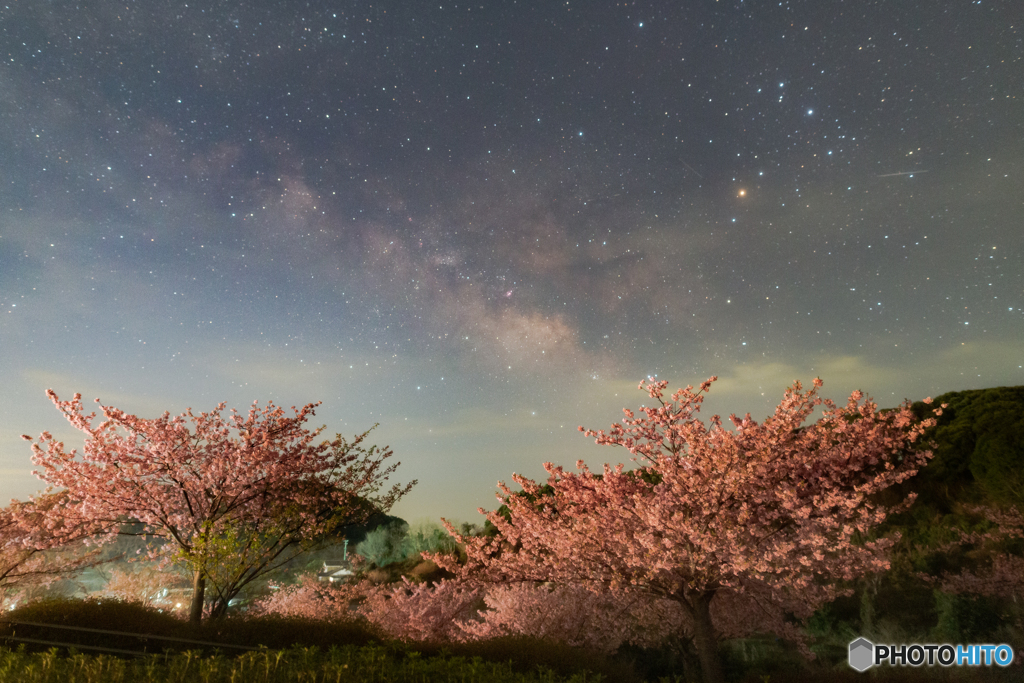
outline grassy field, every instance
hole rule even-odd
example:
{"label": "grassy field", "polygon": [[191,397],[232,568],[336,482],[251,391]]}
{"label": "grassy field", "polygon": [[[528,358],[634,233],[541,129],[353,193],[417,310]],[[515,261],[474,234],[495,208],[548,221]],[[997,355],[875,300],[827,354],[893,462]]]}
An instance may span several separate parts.
{"label": "grassy field", "polygon": [[516,683],[579,683],[607,680],[599,675],[581,673],[565,677],[543,667],[529,673],[515,671],[512,665],[486,661],[482,659],[446,656],[421,657],[416,651],[397,654],[379,646],[355,646],[349,645],[322,651],[315,647],[301,647],[253,652],[230,658],[220,655],[203,656],[193,652],[162,655],[149,655],[143,658],[121,658],[109,655],[60,654],[56,649],[38,654],[0,648],[0,681],[14,683],[36,682],[41,683],[131,683],[262,682],[306,681],[313,683],[424,683],[430,681]]}
{"label": "grassy field", "polygon": [[[366,624],[315,622],[295,619],[234,617],[197,626],[140,606],[126,603],[59,600],[34,603],[6,615],[7,621],[0,621],[0,637],[16,634],[75,643],[78,647],[60,648],[28,644],[0,647],[0,683],[13,682],[212,682],[253,683],[267,681],[434,683],[547,682],[683,683],[683,663],[669,651],[626,650],[611,657],[533,638],[503,638],[449,646],[404,643],[387,640]],[[839,661],[830,667],[766,645],[762,648],[734,648],[726,660],[729,680],[738,683],[923,683],[927,681],[959,681],[967,683],[1024,682],[1024,666],[943,669],[939,667],[877,669],[860,675]],[[85,631],[39,631],[12,626],[10,620],[129,632],[213,642],[225,647],[200,650],[194,644],[148,640],[149,653],[168,647],[177,649],[136,657],[87,652],[87,646],[138,650],[139,639]],[[261,648],[248,651],[231,650],[230,645]]]}
{"label": "grassy field", "polygon": [[[381,645],[356,646],[348,645],[322,651],[315,647],[294,647],[282,650],[265,650],[229,657],[219,654],[204,656],[194,651],[132,658],[56,651],[30,653],[20,649],[0,648],[0,683],[192,683],[199,682],[262,683],[301,681],[312,683],[579,683],[606,681],[637,680],[632,674],[623,678],[582,671],[565,675],[543,666],[535,666],[532,671],[522,671],[512,664],[442,654],[425,657],[414,651],[397,652]],[[736,681],[767,683],[852,683],[859,681],[894,683],[920,683],[943,680],[971,683],[1024,680],[1020,666],[1005,670],[918,670],[880,671],[872,675],[846,671],[761,674],[749,672]],[[685,680],[680,676],[663,676],[649,680],[676,683]]]}

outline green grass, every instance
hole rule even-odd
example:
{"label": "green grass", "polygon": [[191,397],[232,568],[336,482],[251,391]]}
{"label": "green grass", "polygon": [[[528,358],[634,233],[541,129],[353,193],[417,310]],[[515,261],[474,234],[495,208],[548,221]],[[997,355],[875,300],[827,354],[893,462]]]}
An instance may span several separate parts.
{"label": "green grass", "polygon": [[[193,652],[147,656],[143,658],[122,658],[105,655],[87,655],[72,651],[63,655],[55,649],[32,653],[0,647],[0,683],[187,683],[200,682],[261,683],[303,681],[314,683],[586,683],[613,682],[621,679],[583,671],[565,675],[539,664],[523,672],[512,664],[447,654],[424,656],[418,651],[399,651],[380,645],[346,645],[323,651],[318,648],[297,646],[281,650],[260,650],[229,658],[219,654],[206,656]],[[957,681],[972,683],[1022,680],[1021,666],[1006,670],[920,669],[883,670],[870,674],[858,674],[850,670],[803,672],[749,673],[736,681],[744,683],[852,683],[868,681],[890,683],[924,683],[928,681]],[[650,679],[662,683],[679,683],[683,678],[673,676]]]}
{"label": "green grass", "polygon": [[[463,644],[406,643],[389,640],[367,622],[324,622],[293,618],[236,616],[196,625],[136,604],[122,602],[57,599],[31,603],[5,615],[8,620],[72,626],[265,648],[270,652],[286,651],[291,662],[298,652],[317,653],[318,662],[329,668],[328,654],[341,648],[351,656],[361,648],[378,658],[384,652],[391,667],[414,666],[408,662],[430,662],[430,666],[456,666],[462,673],[452,678],[398,678],[393,680],[418,680],[486,681],[489,676],[506,675],[493,680],[523,681],[610,680],[638,683],[644,679],[634,674],[633,667],[603,655],[529,637],[506,637]],[[138,639],[108,635],[52,630],[40,636],[34,628],[20,627],[15,632],[56,641],[123,649],[138,649]],[[37,657],[46,657],[64,663],[59,655],[37,652],[47,646],[28,645],[19,666],[38,665]],[[77,654],[79,663],[92,658],[114,668],[120,666],[108,656]],[[199,648],[189,645],[151,642],[148,650]],[[510,674],[490,671],[478,678],[471,671],[494,664]],[[0,636],[11,634],[11,625],[0,622]],[[337,677],[338,672],[315,680],[357,680]],[[235,656],[236,652],[225,647],[224,656]],[[197,650],[189,656],[206,661]],[[254,654],[238,655],[239,663]],[[161,670],[163,675],[172,675],[171,670]],[[151,680],[179,680],[165,677]]]}
{"label": "green grass", "polygon": [[[30,603],[4,615],[7,620],[45,623],[214,642],[230,645],[261,646],[273,649],[285,648],[297,644],[327,649],[334,644],[363,645],[384,642],[370,625],[356,621],[328,623],[293,618],[273,617],[248,618],[236,616],[197,625],[137,604],[111,600],[98,601],[88,600],[55,599]],[[83,634],[75,634],[76,642],[122,648],[134,646],[134,639],[121,639],[107,635],[90,639]],[[0,622],[0,635],[9,635],[11,626]],[[73,637],[65,633],[55,640],[63,640]]]}
{"label": "green grass", "polygon": [[[546,682],[683,683],[683,662],[668,649],[653,651],[625,648],[614,658],[531,637],[508,637],[455,645],[438,645],[390,641],[362,622],[329,623],[295,619],[237,616],[196,626],[139,605],[114,601],[50,600],[30,604],[4,615],[9,619],[174,637],[262,648],[238,654],[229,648],[206,654],[179,643],[176,651],[136,658],[76,652],[36,646],[0,647],[0,683],[30,681],[64,683],[122,681],[230,681],[234,683],[268,681],[435,683]],[[1024,666],[943,669],[939,667],[880,669],[859,675],[839,660],[828,666],[821,660],[809,663],[772,640],[729,642],[723,649],[729,681],[736,683],[921,683],[932,680],[968,683],[1024,682]],[[135,649],[139,641],[118,636],[48,631],[48,639],[114,648]],[[0,624],[0,635],[10,635],[10,624]]]}
{"label": "green grass", "polygon": [[401,657],[381,646],[350,646],[332,647],[325,652],[313,647],[297,647],[246,653],[235,658],[227,658],[222,655],[200,656],[192,652],[127,659],[104,655],[60,654],[55,650],[39,653],[29,653],[0,647],[0,683],[118,683],[122,682],[183,683],[245,682],[249,683],[307,681],[311,683],[420,683],[443,681],[473,683],[491,681],[495,683],[578,683],[602,681],[601,677],[584,674],[563,677],[547,669],[538,668],[531,672],[517,672],[508,664],[448,656],[421,657],[417,652],[407,652]]}

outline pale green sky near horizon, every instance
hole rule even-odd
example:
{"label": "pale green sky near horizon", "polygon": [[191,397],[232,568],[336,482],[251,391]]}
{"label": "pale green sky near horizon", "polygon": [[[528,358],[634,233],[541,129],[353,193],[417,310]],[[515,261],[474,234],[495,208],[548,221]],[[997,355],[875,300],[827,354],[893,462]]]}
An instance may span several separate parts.
{"label": "pale green sky near horizon", "polygon": [[[475,508],[495,509],[496,481],[510,482],[513,471],[537,479],[546,478],[542,465],[547,460],[571,469],[582,458],[592,467],[629,460],[624,449],[598,446],[577,431],[578,426],[603,430],[622,417],[622,407],[638,408],[648,397],[637,389],[638,381],[617,380],[593,380],[583,385],[587,392],[568,392],[561,402],[549,402],[539,411],[530,409],[540,406],[522,402],[507,414],[489,407],[468,407],[434,420],[410,406],[408,411],[364,411],[363,416],[346,415],[327,400],[309,426],[327,425],[325,437],[340,432],[350,436],[381,421],[370,442],[391,446],[401,464],[397,481],[420,480],[420,484],[391,512],[408,520],[449,518],[457,521],[482,522]],[[842,403],[855,388],[868,392],[881,407],[891,407],[906,399],[914,401],[950,391],[998,386],[985,380],[1006,370],[999,367],[1000,349],[966,343],[941,355],[933,374],[925,376],[851,356],[821,360],[804,369],[785,363],[744,364],[718,376],[700,413],[705,419],[713,414],[747,413],[759,420],[770,414],[794,378],[807,386],[816,375],[826,380],[821,395]],[[20,439],[21,432],[34,436],[47,429],[65,441],[67,447],[81,449],[83,437],[68,425],[40,390],[36,398],[25,401],[18,412],[23,429],[0,429],[0,452],[6,463],[22,463],[4,468],[0,496],[23,498],[39,489],[41,482],[31,475],[30,444]],[[162,405],[157,397],[121,392],[103,392],[100,383],[29,370],[25,380],[56,387],[60,398],[71,398],[71,386],[79,386],[89,410],[92,397],[100,396],[103,402],[148,417],[159,416],[161,407],[176,414],[188,406],[174,400]],[[282,405],[295,405],[331,385],[331,376],[325,375],[281,395]],[[236,390],[240,412],[248,407],[243,391]],[[215,405],[192,405],[195,410],[210,410]],[[281,387],[277,376],[264,387]]]}

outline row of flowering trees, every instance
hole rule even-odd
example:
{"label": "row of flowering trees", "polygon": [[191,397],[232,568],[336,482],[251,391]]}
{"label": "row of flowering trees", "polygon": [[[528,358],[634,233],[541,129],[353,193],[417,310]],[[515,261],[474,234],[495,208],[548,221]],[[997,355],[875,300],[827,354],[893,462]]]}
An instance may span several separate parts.
{"label": "row of flowering trees", "polygon": [[[817,396],[820,379],[807,392],[796,382],[767,420],[731,416],[731,430],[715,415],[705,424],[697,416],[713,377],[695,392],[691,386],[665,397],[667,382],[640,383],[654,403],[605,431],[581,430],[601,444],[626,447],[633,461],[594,472],[580,461],[574,473],[549,463],[545,485],[514,474],[520,492],[499,483],[502,509],[485,514],[497,533],[489,536],[464,536],[446,522],[466,557],[436,553],[428,557],[456,577],[433,585],[351,586],[336,591],[308,581],[271,597],[260,609],[323,618],[359,613],[399,638],[454,640],[525,632],[612,651],[624,642],[650,646],[672,635],[693,640],[705,682],[724,680],[717,644],[723,638],[770,631],[807,647],[795,622],[846,591],[851,579],[888,568],[887,553],[895,538],[874,538],[871,531],[891,513],[909,506],[914,497],[884,506],[878,494],[914,475],[932,454],[917,443],[935,419],[916,420],[908,403],[884,412],[858,391],[842,406]],[[383,464],[392,452],[342,440],[313,444],[320,432],[301,427],[317,403],[288,416],[274,406],[224,418],[220,412],[145,420],[105,406],[100,426],[83,414],[79,395],[64,403],[50,391],[51,400],[88,439],[81,458],[44,432],[32,449],[43,479],[63,489],[59,510],[34,501],[35,513],[54,538],[110,538],[119,533],[141,534],[158,541],[153,555],[186,566],[195,577],[191,618],[201,618],[206,587],[213,590],[212,614],[219,615],[236,592],[366,509],[365,500],[386,511],[412,485],[380,489],[395,467]],[[22,533],[20,546],[30,568],[32,542]],[[967,575],[946,584],[971,583]],[[805,425],[817,409],[822,417]]]}
{"label": "row of flowering trees", "polygon": [[[893,506],[880,505],[877,494],[915,474],[931,455],[916,443],[934,419],[915,420],[908,403],[886,412],[856,391],[843,407],[818,397],[819,379],[809,391],[794,383],[773,415],[762,422],[732,416],[732,431],[715,415],[707,426],[696,416],[713,377],[694,392],[691,386],[665,398],[666,382],[640,383],[655,403],[639,416],[630,411],[608,431],[585,431],[599,443],[627,448],[635,466],[606,466],[597,474],[580,461],[575,474],[548,463],[545,485],[513,474],[521,492],[500,484],[502,509],[485,514],[498,533],[488,536],[466,536],[447,526],[465,549],[466,562],[450,554],[427,555],[457,577],[457,581],[383,588],[357,584],[337,593],[305,584],[277,597],[263,608],[344,614],[355,611],[397,637],[459,640],[525,632],[610,651],[625,642],[652,646],[672,636],[693,640],[705,681],[723,681],[718,645],[722,638],[769,632],[794,640],[809,654],[803,632],[793,623],[844,592],[843,582],[888,568],[887,552],[895,538],[871,538],[871,531],[892,512],[910,506],[913,496]],[[803,423],[821,406],[824,414],[810,426]]]}
{"label": "row of flowering trees", "polygon": [[640,595],[593,591],[578,585],[545,585],[529,583],[501,584],[445,580],[433,584],[409,582],[407,578],[398,584],[376,585],[366,581],[341,585],[318,582],[313,576],[304,576],[300,582],[280,590],[255,604],[251,610],[256,614],[271,614],[327,621],[362,618],[377,626],[390,637],[414,641],[461,642],[511,635],[527,635],[608,653],[614,652],[624,643],[647,647],[656,647],[685,633],[686,625],[682,614],[671,601]]}

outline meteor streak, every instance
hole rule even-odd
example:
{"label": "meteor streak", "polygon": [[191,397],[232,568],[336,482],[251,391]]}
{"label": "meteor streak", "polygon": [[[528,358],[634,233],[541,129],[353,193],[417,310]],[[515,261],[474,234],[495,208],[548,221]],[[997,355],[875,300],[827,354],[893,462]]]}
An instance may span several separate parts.
{"label": "meteor streak", "polygon": [[878,175],[879,178],[886,177],[890,177],[908,175],[913,175],[919,173],[925,173],[929,171],[925,170],[921,170],[919,171],[914,171],[900,172]]}
{"label": "meteor streak", "polygon": [[693,167],[683,160],[680,160],[683,165],[688,169],[698,176],[699,178],[703,180],[703,176],[697,171]]}

